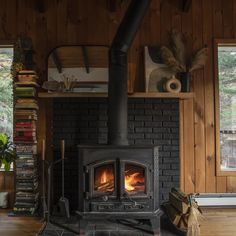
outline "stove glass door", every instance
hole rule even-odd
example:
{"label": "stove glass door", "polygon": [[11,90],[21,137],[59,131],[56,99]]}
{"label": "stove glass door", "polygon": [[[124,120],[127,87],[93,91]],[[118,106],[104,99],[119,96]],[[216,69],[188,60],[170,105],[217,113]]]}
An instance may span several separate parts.
{"label": "stove glass door", "polygon": [[124,186],[125,192],[129,194],[130,195],[142,195],[146,193],[146,175],[145,170],[146,168],[140,165],[138,165],[131,163],[125,163],[124,179]]}

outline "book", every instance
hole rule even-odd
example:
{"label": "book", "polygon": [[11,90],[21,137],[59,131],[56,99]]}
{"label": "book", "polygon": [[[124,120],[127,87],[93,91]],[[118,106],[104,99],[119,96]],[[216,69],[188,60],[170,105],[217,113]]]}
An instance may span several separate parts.
{"label": "book", "polygon": [[13,133],[15,133],[15,136],[23,137],[21,136],[30,137],[35,137],[36,136],[36,132],[31,130],[17,130]]}
{"label": "book", "polygon": [[17,97],[34,97],[36,94],[36,89],[33,87],[16,87],[15,89],[15,93]]}
{"label": "book", "polygon": [[36,71],[32,70],[30,70],[24,69],[26,70],[20,70],[18,73],[18,75],[30,75],[28,74],[36,75],[37,74]]}
{"label": "book", "polygon": [[15,82],[15,85],[20,86],[29,86],[40,87],[38,83],[34,81],[22,81],[24,82],[20,81],[19,82]]}
{"label": "book", "polygon": [[23,155],[37,154],[37,146],[35,145],[19,144],[17,145],[16,146],[16,152],[17,154],[22,156]]}
{"label": "book", "polygon": [[36,127],[36,122],[32,120],[33,121],[18,121],[15,123],[15,127],[18,128],[22,128],[35,129]]}
{"label": "book", "polygon": [[17,109],[17,108],[21,109],[19,108],[35,109],[38,110],[39,108],[36,100],[34,99],[30,99],[20,98],[16,100],[15,108]]}

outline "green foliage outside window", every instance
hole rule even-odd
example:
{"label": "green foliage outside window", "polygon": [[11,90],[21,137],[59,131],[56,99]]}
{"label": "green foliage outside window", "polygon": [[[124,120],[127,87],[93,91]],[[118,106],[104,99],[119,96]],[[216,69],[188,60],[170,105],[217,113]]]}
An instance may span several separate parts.
{"label": "green foliage outside window", "polygon": [[0,132],[6,134],[11,137],[13,136],[13,80],[11,74],[11,69],[13,57],[13,49],[11,48],[0,48]]}

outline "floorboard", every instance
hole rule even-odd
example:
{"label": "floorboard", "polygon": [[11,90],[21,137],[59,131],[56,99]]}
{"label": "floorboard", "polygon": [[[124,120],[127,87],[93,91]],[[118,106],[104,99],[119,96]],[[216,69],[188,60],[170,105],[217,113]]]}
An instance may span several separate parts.
{"label": "floorboard", "polygon": [[[203,214],[205,218],[201,225],[201,236],[236,236],[236,209],[230,209],[203,209]],[[0,236],[35,236],[37,232],[38,232],[42,225],[42,221],[38,218],[34,217],[7,217],[8,210],[0,210]]]}

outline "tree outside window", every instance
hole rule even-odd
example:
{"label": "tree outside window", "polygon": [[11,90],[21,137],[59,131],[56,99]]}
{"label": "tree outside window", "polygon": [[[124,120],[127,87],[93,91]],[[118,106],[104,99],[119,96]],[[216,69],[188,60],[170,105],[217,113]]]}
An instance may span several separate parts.
{"label": "tree outside window", "polygon": [[13,80],[11,74],[11,68],[13,57],[13,48],[1,47],[0,45],[0,132],[2,132],[6,134],[12,138],[13,136]]}

